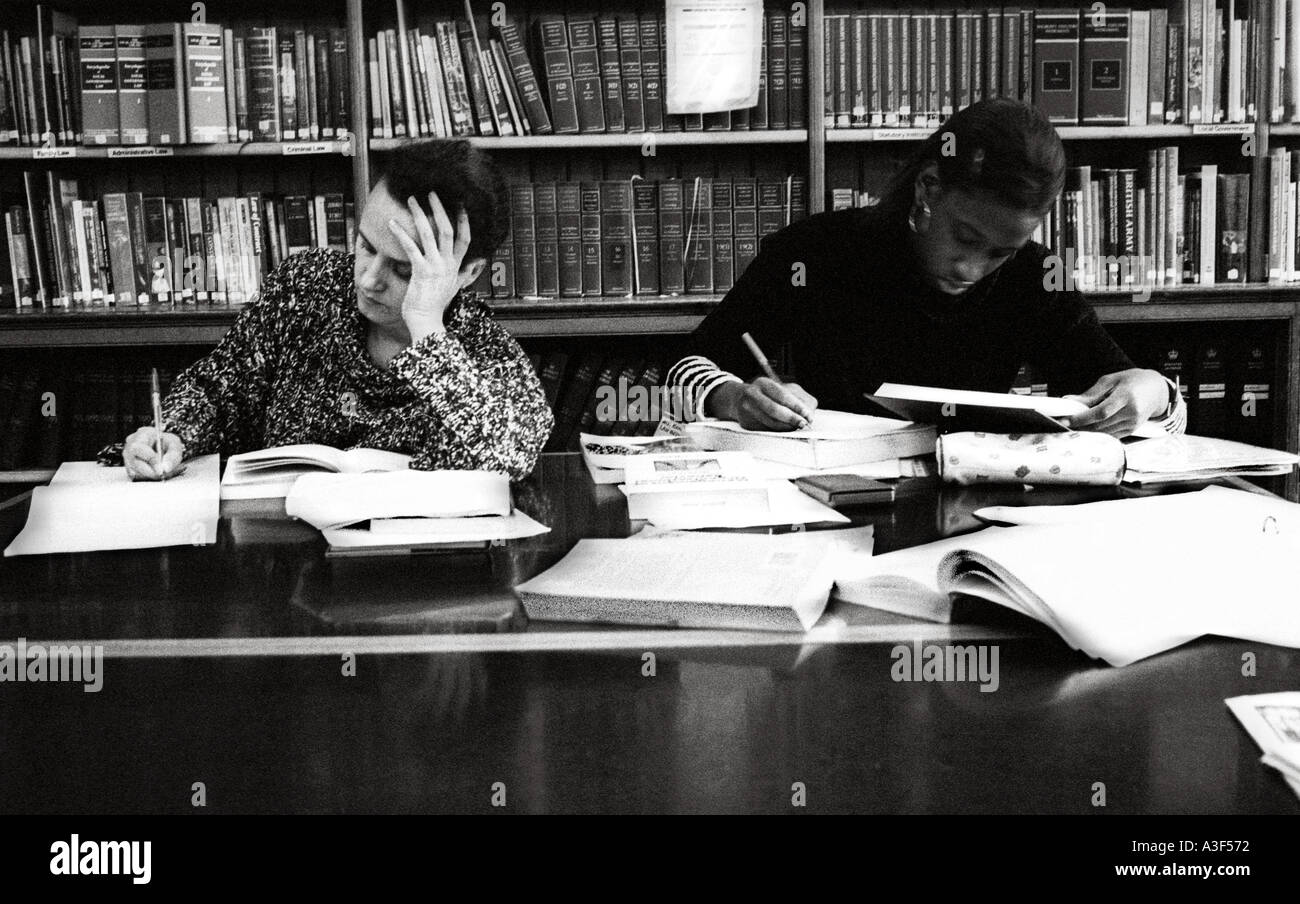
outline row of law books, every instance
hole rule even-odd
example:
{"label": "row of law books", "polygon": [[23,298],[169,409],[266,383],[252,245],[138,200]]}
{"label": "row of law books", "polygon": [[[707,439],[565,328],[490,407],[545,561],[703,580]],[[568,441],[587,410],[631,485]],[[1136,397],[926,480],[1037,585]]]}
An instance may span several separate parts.
{"label": "row of law books", "polygon": [[661,419],[678,401],[661,385],[671,362],[662,356],[627,353],[608,353],[596,348],[573,353],[554,351],[530,355],[555,418],[555,425],[545,447],[548,452],[576,451],[581,433],[615,436],[653,435]]}
{"label": "row of law books", "polygon": [[[988,97],[1007,96],[1037,105],[1056,125],[1116,125],[1239,123],[1254,121],[1260,104],[1253,72],[1262,36],[1248,0],[1171,0],[1167,7],[1144,9],[1098,5],[1083,8],[1002,6],[983,9],[907,9],[828,13],[824,33],[826,128],[933,127],[955,111]],[[1280,81],[1267,101],[1275,119],[1282,117]]]}
{"label": "row of law books", "polygon": [[77,181],[55,172],[24,172],[25,195],[1,198],[6,240],[0,251],[0,267],[7,265],[10,282],[4,302],[18,308],[123,305],[158,303],[237,303],[253,300],[266,274],[291,254],[313,248],[351,249],[356,226],[354,205],[342,193],[272,196],[258,192],[214,198],[146,196],[139,192],[106,193],[95,199],[83,199]]}
{"label": "row of law books", "polygon": [[1265,447],[1275,447],[1274,422],[1277,411],[1275,337],[1252,331],[1233,336],[1190,338],[1171,330],[1168,335],[1131,354],[1136,364],[1156,370],[1178,384],[1188,407],[1187,432],[1196,435],[1232,440]]}
{"label": "row of law books", "polygon": [[726,293],[757,254],[760,239],[808,215],[807,186],[804,177],[789,176],[784,179],[714,178],[604,180],[599,182],[542,182],[510,186],[511,233],[476,286],[482,294],[502,298],[704,294]]}
{"label": "row of law books", "polygon": [[[93,460],[102,447],[120,441],[140,426],[152,423],[149,369],[142,367],[135,373],[104,368],[67,367],[54,361],[46,365],[0,370],[0,471],[56,467],[60,462]],[[174,369],[158,368],[164,390],[176,376]]]}
{"label": "row of law books", "polygon": [[806,66],[806,32],[801,16],[770,10],[765,16],[758,102],[753,108],[728,112],[680,115],[667,113],[666,31],[664,13],[548,14],[534,18],[530,35],[507,15],[475,16],[468,0],[461,19],[420,17],[417,23],[409,20],[402,0],[397,1],[396,27],[378,29],[367,43],[372,138],[439,136],[506,136],[634,132],[799,129],[807,127]]}
{"label": "row of law books", "polygon": [[[1044,285],[1057,289],[1133,291],[1153,287],[1190,284],[1207,285],[1243,283],[1248,280],[1247,251],[1250,236],[1249,221],[1250,175],[1219,173],[1217,164],[1204,164],[1191,172],[1181,173],[1177,146],[1150,149],[1145,168],[1070,167],[1064,187],[1032,238],[1055,251]],[[831,209],[873,206],[881,196],[868,189],[838,187],[831,189]],[[1289,246],[1295,259],[1294,226]],[[1294,199],[1295,185],[1293,176],[1287,183]],[[1295,206],[1292,202],[1289,222],[1295,223]]]}
{"label": "row of law books", "polygon": [[202,22],[95,25],[78,25],[77,18],[41,5],[36,36],[13,39],[7,31],[0,42],[0,141],[25,146],[81,144],[98,147],[344,139],[351,130],[348,44],[344,28],[229,26]]}

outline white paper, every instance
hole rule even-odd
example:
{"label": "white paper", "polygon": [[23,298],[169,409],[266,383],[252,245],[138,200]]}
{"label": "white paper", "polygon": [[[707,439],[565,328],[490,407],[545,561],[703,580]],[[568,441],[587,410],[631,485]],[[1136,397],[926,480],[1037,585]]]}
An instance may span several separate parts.
{"label": "white paper", "polygon": [[318,529],[335,528],[377,518],[420,517],[462,517],[478,515],[505,515],[511,511],[511,495],[508,476],[500,472],[439,470],[435,471],[402,470],[381,473],[337,474],[312,473],[299,477],[286,497],[285,514],[308,522]]}
{"label": "white paper", "polygon": [[757,481],[758,485],[766,485],[768,490],[768,506],[766,512],[759,512],[747,507],[741,508],[720,504],[716,506],[700,506],[682,509],[653,519],[652,523],[661,528],[689,530],[716,527],[729,528],[824,523],[850,523],[851,519],[805,494],[792,484],[785,481]]}
{"label": "white paper", "polygon": [[500,517],[496,516],[472,519],[452,519],[458,522],[444,530],[432,528],[410,533],[375,533],[366,529],[348,528],[322,530],[324,537],[332,548],[349,549],[372,547],[417,547],[441,544],[520,539],[549,532],[548,528],[517,509],[508,516]]}
{"label": "white paper", "polygon": [[[1293,790],[1300,796],[1300,779],[1296,773],[1300,768],[1300,691],[1247,695],[1225,699],[1225,702],[1264,753],[1267,762],[1280,770]],[[1271,763],[1268,758],[1275,758],[1281,762]]]}
{"label": "white paper", "polygon": [[694,114],[744,109],[757,105],[762,34],[763,8],[761,0],[666,0],[667,64],[666,110],[670,114]]}
{"label": "white paper", "polygon": [[206,455],[187,461],[183,472],[166,481],[131,481],[123,467],[109,468],[85,461],[62,464],[49,486],[34,489],[26,525],[5,551],[5,556],[213,544],[216,540],[219,511],[219,460],[217,455]]}

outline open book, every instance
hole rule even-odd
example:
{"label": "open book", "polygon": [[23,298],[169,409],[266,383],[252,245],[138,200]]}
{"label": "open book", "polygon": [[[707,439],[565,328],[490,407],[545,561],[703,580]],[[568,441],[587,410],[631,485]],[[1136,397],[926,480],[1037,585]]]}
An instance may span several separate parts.
{"label": "open book", "polygon": [[315,472],[352,473],[387,472],[409,468],[411,456],[402,453],[366,448],[360,448],[344,451],[323,444],[295,444],[233,455],[228,460],[221,484],[221,499],[241,499],[283,497],[287,495],[295,480],[302,475]]}
{"label": "open book", "polygon": [[811,425],[807,429],[783,432],[745,429],[733,421],[708,420],[691,423],[686,426],[687,434],[707,449],[748,452],[757,458],[814,469],[821,469],[930,454],[934,450],[935,434],[933,427],[892,419],[819,408],[814,414]]}
{"label": "open book", "polygon": [[[1048,625],[1073,647],[1115,665],[1125,665],[1209,633],[1300,648],[1300,619],[1295,618],[1294,588],[1300,545],[1300,506],[1242,491],[1212,488],[1195,494],[1055,507],[1035,507],[1024,526],[991,529],[877,557],[837,582],[836,598],[943,621],[953,612],[944,599],[964,594],[986,600]],[[998,521],[1015,520],[1016,508],[1002,507]]]}
{"label": "open book", "polygon": [[[920,423],[939,426],[941,432],[976,431],[995,433],[1026,433],[1063,432],[1070,428],[1060,420],[1085,413],[1088,407],[1073,399],[963,390],[889,383],[884,383],[873,393],[865,394],[866,398],[901,417]],[[1142,436],[1164,435],[1163,429],[1154,421],[1140,426],[1133,435]]]}

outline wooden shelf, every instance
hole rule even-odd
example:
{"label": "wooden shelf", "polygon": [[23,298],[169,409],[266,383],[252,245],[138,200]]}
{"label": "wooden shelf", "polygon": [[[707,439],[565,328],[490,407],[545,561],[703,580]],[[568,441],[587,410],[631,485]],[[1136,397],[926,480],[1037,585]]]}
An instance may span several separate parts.
{"label": "wooden shelf", "polygon": [[180,157],[303,156],[334,155],[349,156],[355,152],[352,141],[327,140],[300,142],[252,142],[204,145],[152,146],[138,146],[117,148],[73,146],[45,149],[25,147],[0,147],[0,160],[19,160],[45,164],[70,159],[111,160],[150,160]]}
{"label": "wooden shelf", "polygon": [[[751,131],[609,133],[539,136],[487,137],[470,137],[471,143],[486,150],[567,150],[587,148],[641,148],[651,137],[656,147],[691,146],[796,144],[808,142],[808,130],[755,130]],[[369,146],[371,151],[381,152],[393,150],[409,139],[370,139]]]}
{"label": "wooden shelf", "polygon": [[1268,125],[1270,135],[1279,136],[1295,136],[1300,135],[1300,123],[1276,123]]}
{"label": "wooden shelf", "polygon": [[[1255,131],[1255,123],[1232,123],[1227,124],[1189,125],[1107,126],[1057,126],[1057,132],[1063,140],[1170,139],[1197,137],[1233,136]],[[934,131],[934,127],[917,128],[840,128],[826,130],[826,143],[851,143],[881,141],[917,141],[925,139]],[[1274,134],[1278,134],[1277,127],[1273,127]],[[1299,129],[1291,134],[1300,134]]]}

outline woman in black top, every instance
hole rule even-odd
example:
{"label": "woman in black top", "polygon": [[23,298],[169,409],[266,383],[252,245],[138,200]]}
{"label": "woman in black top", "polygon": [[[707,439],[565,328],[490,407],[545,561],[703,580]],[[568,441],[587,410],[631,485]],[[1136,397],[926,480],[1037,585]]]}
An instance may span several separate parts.
{"label": "woman in black top", "polygon": [[[759,429],[793,429],[805,425],[816,407],[885,414],[862,397],[883,382],[1007,392],[1021,363],[1036,365],[1057,391],[1075,394],[1090,410],[1072,419],[1071,427],[1126,436],[1142,421],[1164,418],[1166,430],[1181,431],[1186,415],[1177,389],[1155,371],[1136,368],[1105,331],[1079,292],[1049,289],[1049,251],[1029,239],[1063,187],[1066,165],[1061,141],[1047,119],[1033,107],[1007,99],[991,99],[961,110],[930,136],[876,207],[822,213],[765,238],[758,257],[690,338],[688,356],[673,366],[667,380],[691,405],[685,416],[716,416]],[[798,383],[779,384],[762,376],[740,336],[749,331],[766,352],[787,346],[789,370]]]}

